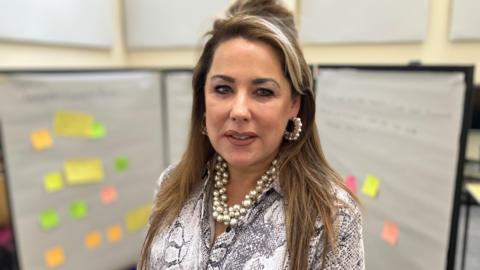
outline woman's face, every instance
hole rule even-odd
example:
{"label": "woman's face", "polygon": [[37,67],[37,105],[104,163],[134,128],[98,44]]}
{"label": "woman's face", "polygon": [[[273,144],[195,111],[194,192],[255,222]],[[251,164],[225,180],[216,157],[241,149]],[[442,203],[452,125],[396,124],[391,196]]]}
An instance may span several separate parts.
{"label": "woman's face", "polygon": [[298,115],[299,107],[299,97],[292,98],[289,82],[283,73],[280,61],[275,53],[274,49],[265,43],[257,41],[251,41],[241,38],[234,38],[221,43],[216,49],[211,67],[207,75],[205,90],[206,114],[206,125],[209,139],[216,151],[232,166],[238,169],[252,169],[256,167],[260,169],[265,169],[277,154],[289,119]]}

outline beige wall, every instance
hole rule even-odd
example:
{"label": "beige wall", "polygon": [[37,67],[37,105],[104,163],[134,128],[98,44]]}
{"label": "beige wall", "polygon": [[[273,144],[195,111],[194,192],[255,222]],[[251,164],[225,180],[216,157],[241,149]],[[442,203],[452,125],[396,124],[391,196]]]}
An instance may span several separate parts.
{"label": "beige wall", "polygon": [[[426,39],[423,43],[416,44],[346,45],[328,45],[308,46],[304,47],[305,55],[309,63],[324,64],[405,64],[412,60],[418,60],[425,64],[473,64],[478,66],[475,81],[480,84],[480,41],[474,42],[459,42],[453,43],[448,40],[451,0],[430,0],[429,29]],[[112,50],[101,50],[53,46],[0,42],[0,68],[9,69],[14,68],[18,69],[37,68],[91,67],[95,68],[112,67],[192,67],[199,53],[197,49],[174,49],[127,51],[123,43],[122,20],[122,5],[120,0],[113,0],[115,4],[115,42]],[[285,0],[286,4],[293,9],[297,10],[298,0]]]}

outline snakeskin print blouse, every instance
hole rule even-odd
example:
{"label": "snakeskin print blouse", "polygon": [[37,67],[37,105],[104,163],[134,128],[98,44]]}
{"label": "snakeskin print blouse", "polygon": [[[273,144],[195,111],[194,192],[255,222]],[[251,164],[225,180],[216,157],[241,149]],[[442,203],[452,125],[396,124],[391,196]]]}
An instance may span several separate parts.
{"label": "snakeskin print blouse", "polygon": [[[165,230],[159,233],[154,239],[150,252],[150,269],[289,269],[289,259],[287,248],[283,198],[278,179],[274,181],[270,189],[266,190],[255,204],[237,224],[229,228],[213,240],[214,222],[211,212],[211,196],[208,191],[209,176],[207,174],[202,185],[192,192],[176,220]],[[364,268],[364,258],[363,241],[360,210],[347,192],[337,188],[335,192],[337,197],[347,205],[340,207],[336,217],[336,223],[338,227],[337,253],[330,251],[323,257],[323,246],[324,230],[321,220],[317,220],[314,235],[310,241],[309,262],[309,269],[320,269],[323,262],[324,269],[334,270],[339,269],[359,270]],[[174,166],[169,166],[160,176],[158,188],[163,180],[167,178]]]}

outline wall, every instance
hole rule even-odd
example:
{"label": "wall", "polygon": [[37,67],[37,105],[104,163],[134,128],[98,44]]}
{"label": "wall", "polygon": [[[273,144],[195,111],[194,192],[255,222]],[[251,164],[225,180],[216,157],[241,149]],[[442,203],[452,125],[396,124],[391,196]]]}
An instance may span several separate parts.
{"label": "wall", "polygon": [[[304,51],[308,63],[324,64],[405,64],[413,60],[418,60],[425,64],[473,64],[478,66],[475,78],[476,83],[480,84],[480,41],[474,42],[458,42],[452,43],[448,40],[451,0],[430,0],[429,29],[426,39],[423,43],[399,44],[385,44],[327,45],[305,46]],[[80,67],[98,68],[103,67],[160,67],[164,68],[185,67],[192,67],[199,54],[199,49],[170,49],[127,51],[123,41],[123,23],[122,12],[123,6],[121,0],[111,0],[115,2],[114,10],[115,16],[115,40],[114,47],[110,50],[101,50],[77,48],[58,46],[34,45],[30,44],[0,42],[0,69],[55,68]],[[294,10],[299,10],[301,0],[285,0],[287,6]]]}

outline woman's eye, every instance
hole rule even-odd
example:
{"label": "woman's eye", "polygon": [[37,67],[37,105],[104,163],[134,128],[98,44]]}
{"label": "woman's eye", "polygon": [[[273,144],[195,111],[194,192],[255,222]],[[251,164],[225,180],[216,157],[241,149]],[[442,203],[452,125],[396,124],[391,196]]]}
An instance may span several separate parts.
{"label": "woman's eye", "polygon": [[214,86],[215,92],[216,92],[220,94],[226,94],[230,92],[231,90],[231,88],[229,86],[225,85]]}
{"label": "woman's eye", "polygon": [[271,96],[272,96],[274,92],[273,91],[269,89],[261,88],[256,91],[257,95],[264,97]]}

